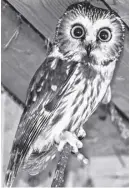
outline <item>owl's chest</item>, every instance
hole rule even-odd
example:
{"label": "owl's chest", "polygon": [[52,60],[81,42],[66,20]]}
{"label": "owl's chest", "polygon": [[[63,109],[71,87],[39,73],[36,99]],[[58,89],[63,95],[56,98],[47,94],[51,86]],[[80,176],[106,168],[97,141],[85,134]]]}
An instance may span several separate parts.
{"label": "owl's chest", "polygon": [[85,122],[95,109],[98,104],[102,99],[105,93],[107,88],[107,84],[104,83],[102,86],[99,74],[94,80],[86,79],[85,77],[75,78],[71,85],[63,97],[60,104],[55,113],[52,119],[53,130],[55,130],[52,132],[60,133],[65,129],[78,126]]}
{"label": "owl's chest", "polygon": [[100,75],[97,75],[95,79],[94,77],[94,80],[87,79],[83,84],[84,84],[81,90],[78,88],[80,88],[78,84],[77,94],[78,93],[74,99],[73,98],[73,102],[71,106],[71,120],[69,124],[71,128],[72,131],[74,131],[80,126],[84,124],[96,109],[98,105],[102,100],[106,92],[107,88],[109,84],[110,83],[105,80],[102,81]]}

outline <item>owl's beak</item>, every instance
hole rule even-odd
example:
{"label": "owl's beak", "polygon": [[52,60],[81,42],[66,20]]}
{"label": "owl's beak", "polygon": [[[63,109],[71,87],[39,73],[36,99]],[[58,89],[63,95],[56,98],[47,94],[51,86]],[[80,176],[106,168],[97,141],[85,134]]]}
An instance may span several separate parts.
{"label": "owl's beak", "polygon": [[89,44],[86,46],[87,56],[89,57],[92,47],[91,44]]}

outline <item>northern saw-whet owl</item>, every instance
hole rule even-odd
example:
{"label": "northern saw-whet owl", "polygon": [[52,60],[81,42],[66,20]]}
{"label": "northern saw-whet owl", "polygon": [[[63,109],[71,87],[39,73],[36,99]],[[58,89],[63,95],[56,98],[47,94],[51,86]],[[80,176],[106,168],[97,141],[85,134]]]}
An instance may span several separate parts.
{"label": "northern saw-whet owl", "polygon": [[86,135],[83,128],[84,124],[102,101],[109,101],[111,97],[110,85],[117,62],[123,49],[124,33],[124,25],[120,17],[113,12],[93,6],[90,3],[82,2],[70,5],[58,22],[54,41],[50,50],[45,60],[36,72],[30,84],[27,95],[26,106],[23,113],[16,133],[11,152],[11,154],[5,180],[7,186],[12,186],[14,180],[20,167],[28,171],[31,175],[35,175],[44,170],[49,160],[54,158],[58,149],[60,152],[63,148],[64,144],[68,142],[73,148],[73,152],[78,152],[78,148],[82,148],[82,144],[78,137]]}

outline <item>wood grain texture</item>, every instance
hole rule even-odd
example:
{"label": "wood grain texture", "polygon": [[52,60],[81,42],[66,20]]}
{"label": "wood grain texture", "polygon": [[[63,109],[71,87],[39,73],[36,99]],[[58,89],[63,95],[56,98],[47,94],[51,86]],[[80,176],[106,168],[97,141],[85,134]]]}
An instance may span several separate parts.
{"label": "wood grain texture", "polygon": [[128,26],[129,26],[129,1],[127,0],[105,0],[110,6],[111,8],[117,12]]}
{"label": "wood grain texture", "polygon": [[129,116],[129,33],[127,32],[125,37],[125,41],[124,48],[123,57],[121,57],[121,62],[120,60],[119,66],[116,72],[116,74],[114,78],[114,81],[112,85],[113,101],[119,108]]}
{"label": "wood grain texture", "polygon": [[2,44],[1,42],[2,50],[2,61],[1,66],[2,70],[1,75],[2,79],[2,83],[23,102],[25,101],[26,93],[29,83],[34,73],[43,61],[46,55],[46,53],[44,47],[44,42],[37,33],[34,32],[32,28],[30,28],[27,24],[23,22],[18,36],[17,39],[12,40],[12,41],[6,50],[4,50],[4,47],[11,37],[19,24],[19,21],[16,14],[10,7],[6,6],[6,8],[4,8],[5,4],[2,4]]}
{"label": "wood grain texture", "polygon": [[57,18],[56,18],[49,12],[47,10],[44,6],[42,2],[39,0],[7,0],[19,13],[25,17],[28,21],[29,22],[43,35],[51,40],[53,39],[55,28],[57,22]]}

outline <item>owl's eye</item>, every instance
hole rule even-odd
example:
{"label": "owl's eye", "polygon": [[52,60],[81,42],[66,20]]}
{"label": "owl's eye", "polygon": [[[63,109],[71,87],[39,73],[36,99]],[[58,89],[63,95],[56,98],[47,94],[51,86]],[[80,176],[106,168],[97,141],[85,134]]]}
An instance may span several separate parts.
{"label": "owl's eye", "polygon": [[111,31],[109,28],[104,28],[100,30],[99,29],[98,35],[98,39],[103,42],[107,42],[111,40],[112,36]]}
{"label": "owl's eye", "polygon": [[71,30],[71,36],[76,39],[80,39],[80,38],[84,37],[85,33],[83,26],[79,25],[74,25],[72,29]]}

